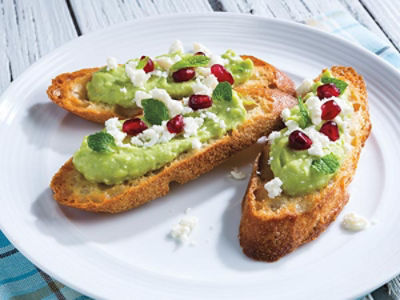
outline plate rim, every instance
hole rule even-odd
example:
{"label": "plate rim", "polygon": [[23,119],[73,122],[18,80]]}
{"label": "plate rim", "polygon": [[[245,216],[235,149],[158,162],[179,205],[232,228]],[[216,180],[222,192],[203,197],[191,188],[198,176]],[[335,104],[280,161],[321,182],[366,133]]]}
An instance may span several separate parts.
{"label": "plate rim", "polygon": [[[232,17],[239,18],[258,20],[262,22],[271,22],[294,28],[314,34],[318,34],[327,37],[332,40],[338,40],[346,45],[346,47],[355,48],[360,51],[370,59],[384,66],[391,72],[400,78],[400,71],[382,58],[376,55],[372,52],[357,44],[344,38],[307,25],[290,20],[272,18],[270,17],[250,15],[246,14],[229,12],[207,12],[203,13],[178,13],[144,17],[134,20],[126,21],[93,31],[74,38],[54,49],[36,61],[20,74],[6,89],[0,97],[0,110],[4,101],[32,71],[39,65],[53,56],[63,52],[72,45],[77,44],[83,40],[94,38],[102,34],[128,26],[134,26],[139,23],[146,22],[153,20],[172,19],[178,16],[187,17],[219,17],[228,19]],[[95,298],[102,298],[101,296],[76,284],[67,278],[61,278],[58,273],[39,261],[29,253],[29,249],[23,246],[23,241],[13,237],[8,231],[4,222],[0,217],[0,229],[10,242],[33,264],[57,280],[65,284],[69,287],[85,295]],[[365,292],[350,296],[355,297],[362,296],[373,290],[387,282],[387,279],[378,283],[373,287]],[[383,277],[390,277],[389,280],[398,275],[398,272]],[[0,129],[0,133],[5,129]]]}

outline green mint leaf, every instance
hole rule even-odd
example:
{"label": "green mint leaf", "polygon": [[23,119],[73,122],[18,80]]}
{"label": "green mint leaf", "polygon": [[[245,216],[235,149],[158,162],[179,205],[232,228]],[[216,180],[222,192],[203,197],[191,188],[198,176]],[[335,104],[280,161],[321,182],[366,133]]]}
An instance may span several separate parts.
{"label": "green mint leaf", "polygon": [[298,102],[300,114],[299,126],[304,129],[305,128],[311,124],[312,124],[312,122],[309,116],[308,110],[307,109],[301,97],[298,97]]}
{"label": "green mint leaf", "polygon": [[217,85],[212,94],[212,99],[215,101],[226,101],[231,102],[232,100],[232,87],[229,83],[225,81],[226,82],[222,82]]}
{"label": "green mint leaf", "polygon": [[136,67],[136,69],[143,69],[145,67],[149,60],[149,58],[147,55],[144,59],[140,59]]}
{"label": "green mint leaf", "polygon": [[336,78],[325,76],[324,75],[321,79],[321,82],[325,84],[330,83],[331,83],[335,84],[337,88],[339,88],[341,96],[343,94],[348,85],[349,84],[344,81],[340,80]]}
{"label": "green mint leaf", "polygon": [[171,70],[173,71],[178,70],[183,68],[196,67],[205,67],[209,64],[210,58],[205,56],[199,55],[195,55],[197,56],[190,56],[182,58],[182,59],[171,66]]}
{"label": "green mint leaf", "polygon": [[164,103],[158,100],[151,98],[147,99],[143,99],[141,103],[142,103],[143,108],[144,112],[144,117],[146,121],[153,125],[161,125],[162,121],[167,120],[169,120],[169,113],[168,109]]}
{"label": "green mint leaf", "polygon": [[90,148],[94,151],[101,153],[113,152],[114,151],[113,146],[115,146],[115,144],[114,137],[108,133],[102,131],[88,136],[87,140],[89,148]]}
{"label": "green mint leaf", "polygon": [[340,166],[340,164],[336,156],[332,153],[329,154],[324,156],[319,159],[315,160],[313,160],[311,167],[316,171],[319,173],[326,174],[333,174],[337,171]]}

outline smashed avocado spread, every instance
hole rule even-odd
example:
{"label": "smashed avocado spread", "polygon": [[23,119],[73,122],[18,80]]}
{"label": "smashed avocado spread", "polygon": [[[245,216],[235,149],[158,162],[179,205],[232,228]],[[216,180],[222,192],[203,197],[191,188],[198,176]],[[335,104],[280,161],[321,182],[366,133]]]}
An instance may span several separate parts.
{"label": "smashed avocado spread", "polygon": [[[172,161],[179,155],[192,149],[196,150],[213,140],[221,137],[242,123],[246,118],[246,110],[244,106],[244,99],[232,89],[232,85],[227,81],[219,82],[218,78],[210,73],[209,67],[201,67],[206,70],[196,71],[195,78],[183,82],[169,85],[173,92],[163,85],[154,85],[150,87],[150,83],[145,83],[146,90],[140,92],[140,96],[136,100],[137,105],[143,108],[143,117],[122,121],[115,118],[109,119],[105,124],[105,129],[92,135],[85,137],[80,148],[73,156],[73,163],[76,169],[83,174],[86,179],[93,182],[104,183],[109,185],[121,183],[126,180],[133,179],[160,168]],[[225,57],[211,58],[224,64],[227,72],[231,72],[236,83],[243,83],[248,78],[253,67],[251,61],[243,60],[235,55],[232,51],[228,51]],[[112,72],[124,77],[123,67],[116,67]],[[132,85],[126,84],[126,89],[134,94],[136,88]],[[182,51],[177,51],[180,57],[190,57]],[[152,77],[148,80],[168,80],[165,78]],[[103,76],[107,77],[111,73],[102,69]],[[111,82],[109,89],[117,93]],[[110,78],[116,78],[114,73]],[[172,64],[169,68],[176,68]],[[176,101],[175,98],[184,98]]]}
{"label": "smashed avocado spread", "polygon": [[320,81],[314,82],[307,80],[298,88],[299,104],[290,109],[285,109],[281,115],[286,127],[280,131],[271,133],[269,137],[270,144],[269,163],[275,178],[271,183],[267,183],[265,187],[272,198],[283,192],[291,196],[299,196],[307,194],[324,187],[337,172],[346,155],[352,149],[350,131],[351,121],[354,111],[352,106],[348,100],[349,90],[346,82],[333,77],[329,71],[324,71]]}
{"label": "smashed avocado spread", "polygon": [[[175,81],[174,72],[178,71],[174,66],[187,61],[194,57],[192,53],[186,53],[179,50],[171,53],[158,56],[151,60],[151,58],[147,58],[147,65],[140,64],[145,59],[133,59],[122,65],[107,66],[94,73],[91,80],[87,84],[87,93],[89,101],[105,103],[113,105],[116,104],[126,108],[131,108],[136,106],[135,96],[137,91],[143,91],[147,92],[155,88],[165,89],[172,98],[179,99],[189,96],[194,92],[192,86],[196,80],[196,76],[186,81]],[[242,83],[249,79],[254,65],[250,59],[243,60],[231,50],[229,50],[221,56],[214,55],[199,57],[204,58],[202,62],[189,63],[183,67],[195,68],[197,73],[205,75],[210,72],[210,67],[214,64],[222,64],[225,68],[233,77],[235,86]],[[151,67],[148,67],[149,62]]]}

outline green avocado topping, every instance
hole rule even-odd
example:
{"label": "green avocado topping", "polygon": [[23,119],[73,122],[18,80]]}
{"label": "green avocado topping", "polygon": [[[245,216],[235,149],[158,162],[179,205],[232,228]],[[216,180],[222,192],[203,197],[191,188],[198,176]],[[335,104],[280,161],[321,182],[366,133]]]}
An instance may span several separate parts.
{"label": "green avocado topping", "polygon": [[[244,122],[246,118],[246,110],[243,103],[250,102],[234,91],[228,81],[216,84],[214,78],[212,94],[213,103],[210,108],[194,111],[187,107],[188,99],[193,93],[192,85],[196,84],[196,80],[203,80],[207,76],[199,77],[197,69],[195,78],[185,82],[174,82],[171,74],[177,69],[189,67],[209,67],[210,58],[205,56],[177,52],[156,57],[153,61],[156,70],[141,88],[133,85],[130,78],[126,74],[124,65],[120,65],[116,68],[108,70],[104,68],[94,73],[91,80],[87,85],[88,97],[90,101],[132,107],[136,105],[134,100],[137,90],[151,94],[152,98],[142,99],[140,103],[143,108],[143,115],[141,119],[147,123],[149,128],[135,136],[130,136],[122,131],[123,121],[113,120],[106,124],[106,129],[102,131],[84,138],[80,148],[73,156],[73,163],[76,168],[88,181],[109,184],[116,184],[142,176],[151,171],[157,170],[172,161],[181,154],[196,149],[212,140],[220,138]],[[230,50],[225,55],[226,62],[225,66],[232,74],[236,85],[246,82],[249,78],[254,65],[250,59],[243,60]],[[185,109],[181,111],[184,121],[184,130],[176,135],[167,131],[166,122],[174,116],[169,109],[180,107],[175,102],[181,102]],[[164,89],[172,99],[159,99],[151,93],[153,89]],[[177,56],[181,59],[167,69],[156,60],[162,58],[176,60]],[[137,62],[136,69],[143,69],[147,62],[148,58],[141,60],[132,60]]]}
{"label": "green avocado topping", "polygon": [[[279,178],[282,182],[282,189],[285,194],[292,196],[300,196],[308,194],[326,186],[329,182],[336,174],[340,167],[350,147],[349,134],[344,124],[352,119],[352,108],[351,112],[347,111],[346,114],[342,111],[337,117],[340,138],[335,141],[326,140],[322,145],[323,156],[317,152],[306,150],[294,150],[289,147],[289,139],[288,128],[285,128],[280,131],[280,135],[271,142],[270,151],[270,166],[274,176]],[[327,121],[323,120],[318,124],[312,124],[310,108],[307,105],[307,100],[312,97],[316,97],[316,87],[324,83],[335,83],[341,89],[342,93],[337,101],[352,107],[348,100],[348,94],[345,90],[347,86],[346,82],[332,77],[331,73],[327,70],[321,78],[321,81],[317,81],[306,95],[302,100],[299,96],[298,104],[290,109],[290,114],[286,114],[284,122],[292,120],[298,124],[300,130],[310,133],[310,139],[314,138],[313,143],[320,143],[319,131],[321,126]],[[303,99],[307,99],[304,103]]]}

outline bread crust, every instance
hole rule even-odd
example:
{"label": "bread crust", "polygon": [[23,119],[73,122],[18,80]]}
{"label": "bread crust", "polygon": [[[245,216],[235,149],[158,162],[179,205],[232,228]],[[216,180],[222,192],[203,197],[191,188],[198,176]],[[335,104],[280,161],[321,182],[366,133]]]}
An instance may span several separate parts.
{"label": "bread crust", "polygon": [[274,176],[267,163],[269,151],[269,147],[267,143],[263,151],[258,156],[253,166],[252,174],[242,204],[242,214],[239,232],[240,245],[246,255],[256,260],[272,262],[291,252],[303,244],[311,241],[318,237],[337,216],[348,201],[349,197],[347,189],[354,175],[362,148],[371,131],[371,126],[368,108],[366,87],[362,77],[351,67],[334,66],[331,70],[334,76],[347,81],[352,92],[350,99],[357,114],[354,126],[352,127],[353,137],[352,143],[353,147],[351,154],[347,156],[338,173],[327,186],[320,190],[301,197],[280,196],[273,199],[269,198],[264,188],[264,184]]}
{"label": "bread crust", "polygon": [[89,182],[75,168],[70,158],[54,176],[50,185],[53,192],[54,199],[61,204],[89,211],[116,213],[136,207],[167,194],[169,190],[169,183],[176,182],[182,184],[193,179],[210,170],[225,160],[233,154],[255,143],[257,139],[273,130],[282,126],[279,116],[281,111],[286,107],[290,107],[296,104],[294,83],[283,73],[267,63],[252,56],[241,56],[245,58],[250,58],[255,66],[250,79],[246,83],[235,88],[236,91],[246,97],[251,99],[256,103],[254,107],[248,109],[248,119],[234,130],[230,131],[223,137],[215,141],[211,141],[208,145],[199,150],[193,150],[180,155],[177,159],[158,170],[136,179],[129,180],[123,183],[110,186]]}

